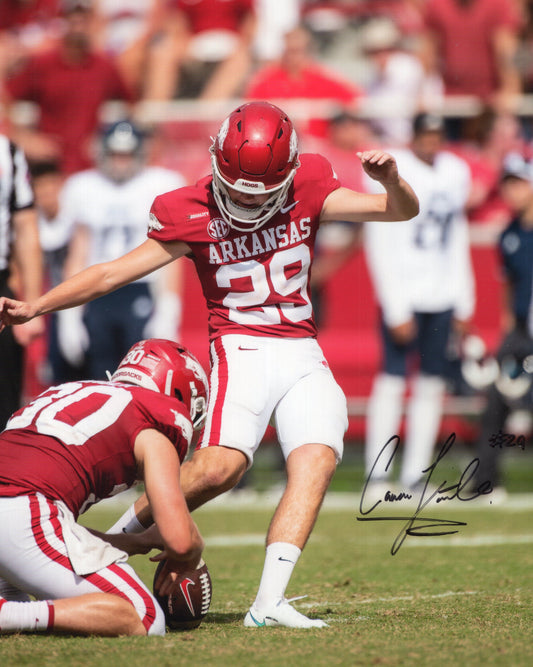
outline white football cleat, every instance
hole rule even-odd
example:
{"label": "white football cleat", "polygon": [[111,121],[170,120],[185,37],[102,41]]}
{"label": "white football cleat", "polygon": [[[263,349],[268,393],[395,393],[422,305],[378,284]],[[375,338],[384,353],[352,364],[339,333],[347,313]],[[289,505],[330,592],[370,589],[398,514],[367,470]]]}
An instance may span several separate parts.
{"label": "white football cleat", "polygon": [[296,628],[316,628],[329,627],[327,623],[319,619],[311,619],[299,612],[289,604],[290,600],[282,598],[277,601],[259,610],[253,604],[247,613],[244,619],[244,627],[282,626]]}

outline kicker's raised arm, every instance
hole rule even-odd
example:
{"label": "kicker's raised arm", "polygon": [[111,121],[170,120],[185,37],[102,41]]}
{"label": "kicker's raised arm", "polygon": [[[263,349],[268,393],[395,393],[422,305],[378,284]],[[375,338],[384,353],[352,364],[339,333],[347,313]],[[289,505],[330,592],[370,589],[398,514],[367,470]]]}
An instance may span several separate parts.
{"label": "kicker's raised arm", "polygon": [[419,211],[419,204],[417,196],[411,187],[400,175],[394,157],[382,150],[370,150],[358,154],[365,172],[372,178],[382,184],[385,190],[384,194],[372,194],[356,192],[345,188],[340,188],[332,192],[325,200],[321,216],[321,222],[328,222],[342,220],[351,222],[408,220],[416,216]]}

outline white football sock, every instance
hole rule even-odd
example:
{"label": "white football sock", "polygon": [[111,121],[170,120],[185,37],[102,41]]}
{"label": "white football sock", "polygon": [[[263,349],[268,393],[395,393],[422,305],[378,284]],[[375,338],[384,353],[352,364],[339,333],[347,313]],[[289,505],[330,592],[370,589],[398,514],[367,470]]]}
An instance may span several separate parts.
{"label": "white football sock", "polygon": [[293,544],[281,542],[276,542],[267,546],[264,567],[258,592],[254,604],[258,609],[284,597],[285,591],[295,566],[301,554],[301,550]]}
{"label": "white football sock", "polygon": [[406,436],[400,480],[402,485],[408,488],[416,484],[423,475],[423,471],[430,465],[439,430],[442,413],[442,406],[445,390],[445,382],[441,377],[422,375],[415,378],[407,411]]}
{"label": "white football sock", "polygon": [[54,614],[54,609],[52,601],[34,601],[26,602],[4,601],[0,600],[0,632],[45,631],[53,628]]}
{"label": "white football sock", "polygon": [[112,527],[110,527],[105,533],[112,534],[117,534],[122,532],[127,533],[142,533],[145,529],[136,517],[134,505],[131,505]]}
{"label": "white football sock", "polygon": [[403,396],[407,382],[404,377],[384,373],[377,376],[374,381],[371,395],[368,402],[366,424],[365,466],[367,476],[374,466],[372,474],[372,480],[385,479],[390,476],[392,466],[385,470],[389,457],[384,455],[378,458],[380,452],[392,436],[398,435],[401,423],[403,404]]}

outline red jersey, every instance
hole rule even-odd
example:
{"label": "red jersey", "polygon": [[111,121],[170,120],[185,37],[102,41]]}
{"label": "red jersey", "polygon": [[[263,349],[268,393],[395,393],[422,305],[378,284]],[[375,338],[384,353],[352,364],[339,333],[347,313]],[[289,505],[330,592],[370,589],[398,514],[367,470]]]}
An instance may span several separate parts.
{"label": "red jersey", "polygon": [[71,173],[90,167],[93,162],[90,156],[90,142],[99,125],[99,114],[101,105],[107,101],[115,99],[133,101],[133,96],[112,60],[106,56],[94,52],[87,55],[83,62],[72,64],[66,61],[60,48],[46,53],[34,55],[23,69],[11,78],[7,79],[4,84],[10,96],[17,100],[29,100],[39,105],[40,113],[38,129],[56,139],[61,147],[62,155],[62,168],[65,173]]}
{"label": "red jersey", "polygon": [[183,188],[158,196],[152,205],[148,236],[162,242],[181,241],[189,246],[208,306],[210,339],[228,333],[295,338],[316,336],[316,328],[312,312],[309,281],[315,238],[324,201],[329,194],[341,186],[328,161],[320,155],[300,155],[301,166],[297,170],[284,207],[255,232],[243,232],[233,229],[223,219],[216,205],[211,187],[212,177],[206,177],[193,186]]}
{"label": "red jersey", "polygon": [[184,460],[192,434],[192,425],[185,405],[175,399],[141,387],[117,383],[84,381],[68,383],[50,388],[12,416],[0,436],[0,496],[14,496],[38,491],[50,499],[63,501],[76,516],[98,501],[116,494],[132,486],[139,478],[133,449],[136,437],[143,429],[155,429],[161,432],[175,445],[180,461]]}
{"label": "red jersey", "polygon": [[191,31],[195,34],[208,30],[227,30],[233,32],[239,32],[243,19],[249,14],[254,12],[254,0],[175,0],[174,6],[186,15],[189,22]]}

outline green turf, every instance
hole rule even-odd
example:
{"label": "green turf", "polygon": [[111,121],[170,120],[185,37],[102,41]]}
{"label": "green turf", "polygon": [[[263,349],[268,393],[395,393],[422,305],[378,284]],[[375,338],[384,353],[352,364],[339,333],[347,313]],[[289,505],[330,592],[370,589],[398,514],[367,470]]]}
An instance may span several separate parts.
{"label": "green turf", "polygon": [[[18,635],[0,637],[0,666],[5,667],[33,666],[68,667],[215,666],[239,667],[243,666],[398,665],[487,665],[518,666],[531,664],[529,641],[533,624],[533,531],[531,521],[532,503],[529,497],[511,493],[508,504],[479,506],[455,501],[438,506],[426,515],[465,523],[454,536],[433,537],[408,536],[396,556],[391,555],[391,545],[405,522],[395,521],[360,522],[358,495],[334,492],[341,488],[359,492],[362,473],[360,452],[350,452],[340,467],[313,534],[299,562],[286,595],[308,597],[293,604],[304,613],[325,619],[330,625],[328,629],[294,630],[285,628],[245,629],[241,621],[255,594],[260,576],[264,553],[262,545],[276,493],[255,495],[246,489],[225,503],[216,502],[197,511],[194,516],[208,544],[204,554],[215,586],[210,612],[198,630],[182,633],[169,633],[163,638],[123,638],[115,639]],[[531,458],[526,451],[521,459],[516,452],[505,458],[507,478],[515,491],[533,491]],[[250,479],[251,486],[264,488],[283,479],[268,453],[260,460]],[[110,525],[122,510],[108,507],[91,509],[84,521],[101,529]],[[145,557],[134,557],[130,562],[148,583],[156,566]],[[463,451],[441,472],[452,480],[469,454]],[[412,515],[413,509],[394,507],[380,515]]]}

